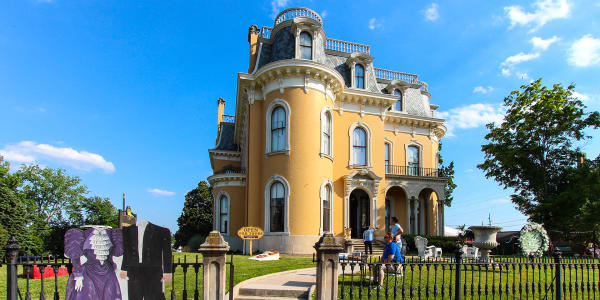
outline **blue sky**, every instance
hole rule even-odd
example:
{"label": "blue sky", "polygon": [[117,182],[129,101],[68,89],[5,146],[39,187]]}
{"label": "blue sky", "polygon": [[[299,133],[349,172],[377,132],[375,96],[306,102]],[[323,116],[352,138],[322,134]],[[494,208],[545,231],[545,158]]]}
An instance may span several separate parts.
{"label": "blue sky", "polygon": [[[444,161],[455,161],[457,187],[452,207],[446,210],[446,225],[477,225],[490,219],[508,230],[518,230],[527,221],[508,200],[509,194],[475,167],[484,160],[480,150],[486,131],[483,124],[502,118],[501,101],[507,94],[532,80],[543,76],[545,85],[576,83],[577,96],[587,104],[589,110],[600,110],[600,28],[597,18],[600,14],[600,1],[537,0],[533,1],[262,1],[216,1],[6,0],[0,6],[0,152],[15,168],[22,163],[35,163],[68,170],[68,174],[80,176],[92,194],[111,198],[115,206],[120,207],[122,192],[140,217],[175,230],[186,193],[212,173],[207,151],[214,146],[216,131],[216,101],[220,96],[227,100],[226,114],[234,114],[237,72],[247,72],[248,58],[247,30],[250,25],[271,26],[277,12],[292,6],[306,6],[321,14],[327,37],[371,45],[376,67],[417,74],[428,83],[432,99],[448,122],[449,131],[444,140]],[[580,145],[592,159],[600,154],[598,131],[589,131],[594,138]]]}

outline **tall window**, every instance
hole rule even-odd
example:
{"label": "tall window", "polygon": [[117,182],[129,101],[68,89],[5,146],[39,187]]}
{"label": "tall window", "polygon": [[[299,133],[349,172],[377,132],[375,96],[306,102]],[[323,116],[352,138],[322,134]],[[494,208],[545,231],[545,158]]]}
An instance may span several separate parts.
{"label": "tall window", "polygon": [[228,198],[224,195],[222,195],[219,200],[219,220],[220,232],[222,233],[226,233],[228,232],[229,210],[229,202]]}
{"label": "tall window", "polygon": [[364,68],[362,65],[358,64],[356,64],[355,67],[355,87],[358,88],[363,89],[365,88],[364,83],[365,74],[364,73]]}
{"label": "tall window", "polygon": [[285,110],[280,105],[273,110],[271,117],[271,151],[278,151],[285,150],[286,144],[286,119]]}
{"label": "tall window", "polygon": [[354,158],[353,165],[366,165],[367,145],[366,137],[366,133],[364,129],[360,127],[354,128],[353,139],[353,160]]}
{"label": "tall window", "polygon": [[391,151],[389,142],[384,144],[385,154],[385,171],[386,173],[390,173],[391,155]]}
{"label": "tall window", "polygon": [[419,174],[419,167],[420,163],[419,160],[419,148],[415,146],[409,146],[408,149],[408,175],[418,176]]}
{"label": "tall window", "polygon": [[331,230],[331,223],[330,225],[331,217],[331,187],[329,184],[325,185],[325,194],[323,200],[323,207],[322,205],[323,210],[322,214],[323,220],[322,219],[323,225],[323,232],[330,232]]}
{"label": "tall window", "polygon": [[395,105],[395,110],[398,111],[402,111],[403,98],[401,97],[403,96],[400,90],[396,89],[395,91],[394,89],[394,95],[396,95],[398,97],[396,102]]}
{"label": "tall window", "polygon": [[306,32],[302,32],[299,37],[300,54],[300,58],[303,59],[311,60],[312,58],[312,38],[310,34]]}
{"label": "tall window", "polygon": [[284,185],[280,182],[276,181],[271,185],[270,192],[270,232],[284,232],[284,222],[285,194]]}
{"label": "tall window", "polygon": [[327,111],[327,112],[324,113],[324,119],[322,125],[322,153],[326,154],[331,156],[331,113]]}

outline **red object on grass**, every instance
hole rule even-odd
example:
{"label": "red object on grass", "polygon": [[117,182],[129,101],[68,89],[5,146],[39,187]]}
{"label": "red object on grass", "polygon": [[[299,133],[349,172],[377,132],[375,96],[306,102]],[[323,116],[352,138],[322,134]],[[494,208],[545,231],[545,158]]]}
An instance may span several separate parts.
{"label": "red object on grass", "polygon": [[[34,265],[32,269],[34,271],[29,274],[31,279],[41,279],[41,275],[40,271],[38,267]],[[54,277],[55,276],[53,268],[47,265],[44,269],[44,278]],[[66,268],[61,266],[58,270],[58,272],[57,276],[68,276],[69,274]]]}

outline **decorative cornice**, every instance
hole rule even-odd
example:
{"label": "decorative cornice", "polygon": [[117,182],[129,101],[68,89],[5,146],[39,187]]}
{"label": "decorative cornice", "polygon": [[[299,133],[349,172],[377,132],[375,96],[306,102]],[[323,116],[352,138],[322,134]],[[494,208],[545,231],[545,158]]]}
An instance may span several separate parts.
{"label": "decorative cornice", "polygon": [[227,174],[219,174],[213,175],[208,177],[207,180],[212,187],[215,188],[227,186],[246,186],[246,175],[239,173],[229,173]]}

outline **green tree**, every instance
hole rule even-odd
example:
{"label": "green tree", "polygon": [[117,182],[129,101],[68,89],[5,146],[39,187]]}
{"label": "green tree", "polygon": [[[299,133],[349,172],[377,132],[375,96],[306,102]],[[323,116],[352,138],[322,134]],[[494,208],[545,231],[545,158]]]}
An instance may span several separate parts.
{"label": "green tree", "polygon": [[196,250],[203,239],[213,229],[213,203],[212,188],[208,185],[206,181],[200,181],[196,188],[187,193],[185,197],[185,201],[181,216],[177,220],[179,228],[175,234],[175,247],[184,246],[189,246],[191,250]]}
{"label": "green tree", "polygon": [[454,182],[454,176],[455,172],[454,167],[454,161],[451,161],[448,166],[443,166],[443,159],[441,154],[442,146],[441,141],[438,145],[438,163],[443,174],[448,180],[445,185],[445,199],[444,204],[449,207],[450,207],[453,200],[453,196],[452,194],[454,190],[457,186]]}
{"label": "green tree", "polygon": [[[493,178],[505,188],[512,188],[515,192],[510,198],[520,211],[529,216],[530,220],[543,224],[551,229],[560,229],[560,224],[554,220],[558,196],[572,171],[578,158],[583,154],[574,146],[574,142],[592,138],[584,134],[587,128],[598,128],[600,124],[600,116],[598,112],[585,113],[585,107],[581,101],[573,97],[574,85],[569,85],[566,89],[556,83],[551,89],[541,85],[541,78],[527,85],[523,85],[520,90],[511,92],[504,100],[506,114],[501,124],[487,123],[489,132],[485,137],[489,143],[481,146],[486,160],[477,167],[484,171],[487,178]],[[568,202],[575,207],[580,199],[573,193]]]}
{"label": "green tree", "polygon": [[[18,185],[18,179],[9,173],[10,166],[8,162],[4,161],[2,156],[0,156],[0,248],[6,244],[11,235],[16,237],[24,251],[30,251],[34,247],[29,236],[28,228],[26,228],[28,216],[26,209],[23,203],[19,198],[15,190]],[[0,254],[3,258],[3,250],[0,250]]]}
{"label": "green tree", "polygon": [[566,187],[559,196],[563,203],[568,202],[573,196],[578,197],[578,202],[583,204],[575,209],[578,209],[575,220],[579,230],[586,231],[594,231],[600,234],[600,154],[595,160],[582,163],[578,168],[574,169],[568,180]]}
{"label": "green tree", "polygon": [[106,225],[115,228],[119,227],[119,218],[118,211],[116,207],[112,205],[109,198],[104,198],[97,196],[92,196],[84,199],[81,206],[83,211],[84,216],[84,220],[83,225]]}

